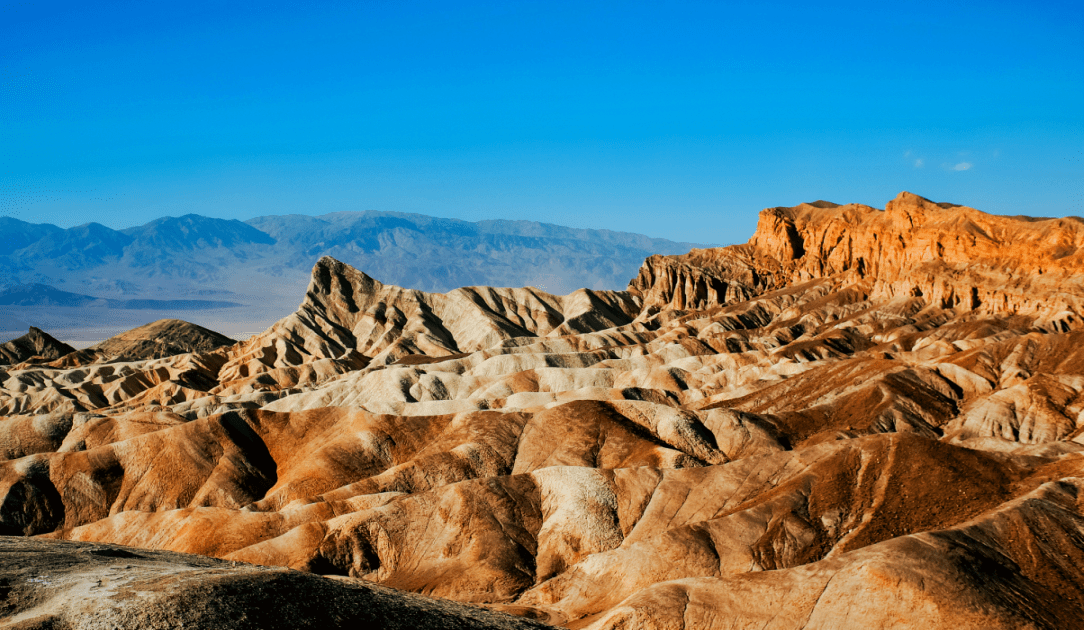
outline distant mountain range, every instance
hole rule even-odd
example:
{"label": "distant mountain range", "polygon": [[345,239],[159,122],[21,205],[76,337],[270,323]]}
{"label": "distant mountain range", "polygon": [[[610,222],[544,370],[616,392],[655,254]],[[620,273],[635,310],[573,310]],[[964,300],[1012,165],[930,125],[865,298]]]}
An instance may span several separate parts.
{"label": "distant mountain range", "polygon": [[698,244],[675,242],[632,233],[571,228],[538,222],[497,220],[473,222],[412,214],[367,211],[312,215],[261,216],[247,221],[216,219],[195,214],[160,218],[140,226],[117,231],[95,222],[67,229],[48,224],[35,224],[0,216],[0,312],[0,322],[35,322],[34,313],[27,308],[70,307],[119,310],[151,309],[164,318],[169,312],[256,306],[285,315],[293,310],[314,263],[323,255],[331,255],[386,283],[439,293],[463,286],[534,286],[552,293],[566,293],[579,288],[624,289],[649,254],[682,254]]}
{"label": "distant mountain range", "polygon": [[125,300],[107,299],[63,291],[47,285],[37,284],[27,284],[11,287],[0,291],[0,306],[50,306],[73,307],[104,307],[118,309],[145,310],[161,309],[196,310],[237,307],[242,305],[236,302],[208,300],[175,300],[131,299]]}

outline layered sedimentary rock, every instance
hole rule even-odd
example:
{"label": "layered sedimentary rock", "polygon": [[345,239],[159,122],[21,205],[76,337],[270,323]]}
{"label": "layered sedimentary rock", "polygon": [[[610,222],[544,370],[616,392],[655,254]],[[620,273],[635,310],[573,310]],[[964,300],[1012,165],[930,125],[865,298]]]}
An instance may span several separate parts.
{"label": "layered sedimentary rock", "polygon": [[228,337],[194,324],[174,319],[163,319],[120,334],[90,347],[92,350],[112,361],[134,361],[163,358],[188,353],[204,353],[234,345],[235,341]]}
{"label": "layered sedimentary rock", "polygon": [[[468,286],[445,294],[434,294],[381,284],[363,273],[327,256],[317,262],[304,301],[296,312],[232,351],[220,377],[225,387],[237,388],[283,384],[301,367],[325,360],[328,373],[344,373],[370,364],[385,365],[410,355],[443,356],[480,350],[514,338],[584,333],[630,323],[640,309],[640,302],[623,292],[579,290],[567,296],[555,296],[533,288],[513,289]],[[325,375],[304,375],[291,384]]]}
{"label": "layered sedimentary rock", "polygon": [[933,202],[909,193],[902,193],[882,210],[859,204],[839,205],[822,202],[762,211],[755,236],[746,245],[708,250],[695,250],[683,256],[651,257],[629,288],[645,297],[645,305],[657,308],[702,309],[771,289],[829,277],[848,276],[852,281],[869,279],[870,298],[877,301],[913,296],[922,297],[924,304],[996,315],[1005,314],[1037,315],[1064,329],[1080,322],[1064,320],[1080,310],[1079,276],[1084,267],[1084,223],[1077,218],[1041,219],[990,215],[968,207]]}
{"label": "layered sedimentary rock", "polygon": [[53,360],[75,351],[73,347],[54,338],[50,335],[35,327],[30,327],[28,334],[4,343],[0,345],[0,364],[17,364],[36,359],[41,362]]}
{"label": "layered sedimentary rock", "polygon": [[1080,220],[997,217],[903,193],[884,210],[819,202],[763,211],[757,233],[747,244],[648,260],[627,292],[581,291],[558,297],[532,289],[467,288],[436,295],[388,286],[332,259],[319,260],[300,310],[245,343],[210,351],[134,362],[100,357],[91,366],[27,365],[1,373],[0,533],[168,550],[373,582],[407,591],[476,603],[570,628],[1067,628],[1084,618],[1084,338],[1081,322]]}

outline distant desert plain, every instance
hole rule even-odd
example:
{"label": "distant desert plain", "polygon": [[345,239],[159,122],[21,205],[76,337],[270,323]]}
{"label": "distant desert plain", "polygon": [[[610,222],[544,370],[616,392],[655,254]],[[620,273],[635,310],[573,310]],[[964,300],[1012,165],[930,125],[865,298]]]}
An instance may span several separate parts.
{"label": "distant desert plain", "polygon": [[[413,269],[410,284],[394,276],[395,261],[411,261],[411,215],[285,217],[212,226],[194,215],[120,234],[31,234],[6,264],[20,280],[5,289],[10,303],[112,309],[136,318],[178,295],[146,296],[147,283],[99,281],[89,297],[49,282],[51,268],[101,270],[90,255],[134,267],[171,236],[201,229],[217,239],[147,278],[187,277],[189,307],[201,300],[236,321],[253,302],[236,287],[198,294],[220,265],[283,279],[268,302],[301,301],[294,312],[245,336],[175,318],[142,321],[102,342],[69,345],[28,310],[18,316],[23,329],[0,347],[0,628],[449,628],[730,629],[1084,628],[1084,219],[997,216],[903,192],[884,208],[819,202],[762,210],[756,231],[746,244],[700,248],[617,233],[559,234],[543,224],[451,224],[439,229],[489,243],[464,265]],[[463,270],[512,246],[532,246],[546,265],[505,259],[507,287],[477,286]],[[601,288],[635,251],[643,262],[625,291]],[[259,248],[291,239],[308,243],[273,261]],[[582,269],[580,289],[558,285],[559,264]],[[353,246],[378,223],[391,237]],[[102,246],[66,248],[64,238],[93,238]],[[395,246],[402,255],[378,264],[378,252]],[[336,252],[375,261],[357,267]],[[544,238],[564,239],[555,255]],[[293,278],[303,264],[307,286]]]}

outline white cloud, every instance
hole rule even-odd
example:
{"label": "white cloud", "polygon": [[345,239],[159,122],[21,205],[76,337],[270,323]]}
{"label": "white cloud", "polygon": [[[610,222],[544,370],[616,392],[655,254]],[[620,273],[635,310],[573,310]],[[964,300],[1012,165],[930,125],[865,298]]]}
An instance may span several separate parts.
{"label": "white cloud", "polygon": [[914,165],[915,168],[922,168],[924,165],[924,160],[921,158],[915,160]]}
{"label": "white cloud", "polygon": [[971,169],[973,165],[967,162],[961,162],[952,167],[953,170],[958,171],[965,171]]}

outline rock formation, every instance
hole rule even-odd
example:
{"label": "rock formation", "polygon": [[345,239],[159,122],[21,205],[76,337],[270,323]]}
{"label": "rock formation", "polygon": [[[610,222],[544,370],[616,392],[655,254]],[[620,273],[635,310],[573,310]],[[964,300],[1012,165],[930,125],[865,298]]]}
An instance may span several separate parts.
{"label": "rock formation", "polygon": [[207,353],[219,348],[232,346],[236,343],[233,339],[194,324],[174,319],[166,319],[157,321],[110,338],[91,347],[91,349],[113,361],[135,361],[162,358],[188,353]]}
{"label": "rock formation", "polygon": [[534,289],[464,288],[441,294],[391,287],[329,257],[319,260],[299,310],[245,343],[159,358],[98,357],[85,366],[74,361],[15,366],[0,375],[0,534],[112,544],[209,556],[239,563],[287,568],[351,580],[472,603],[571,628],[1070,628],[1084,618],[1084,366],[1082,220],[1000,217],[903,193],[883,210],[824,202],[762,211],[758,231],[747,244],[648,259],[627,292],[579,291],[560,297]]}
{"label": "rock formation", "polygon": [[[561,298],[533,288],[518,289],[467,287],[439,295],[382,284],[363,273],[327,256],[317,262],[304,301],[297,311],[232,351],[219,376],[224,388],[235,390],[264,386],[290,386],[367,366],[385,365],[412,355],[439,357],[485,349],[511,339],[563,335],[590,332],[630,323],[639,311],[640,303],[624,292],[580,290]],[[302,366],[313,366],[313,371],[291,378]]]}
{"label": "rock formation", "polygon": [[17,364],[36,359],[40,362],[55,360],[76,350],[72,347],[56,339],[39,329],[31,326],[27,334],[0,345],[0,364]]}

